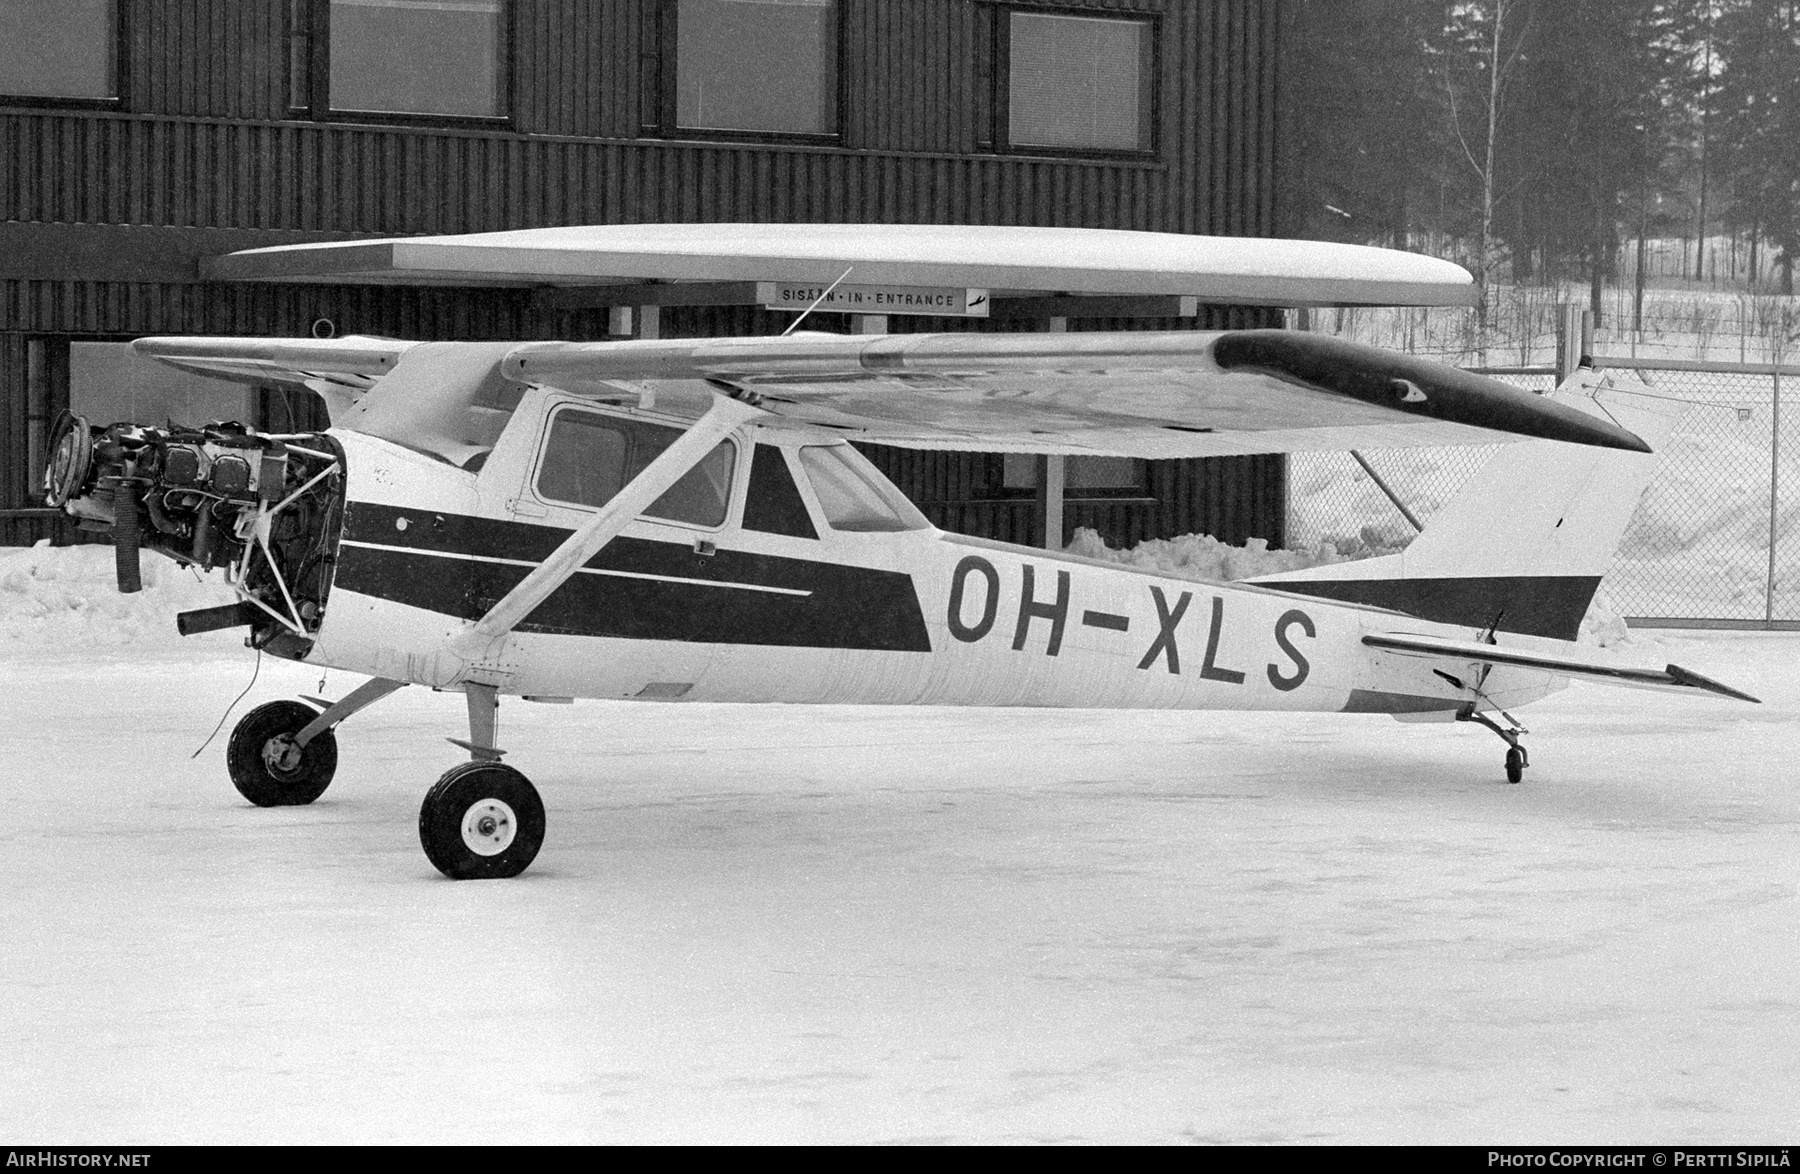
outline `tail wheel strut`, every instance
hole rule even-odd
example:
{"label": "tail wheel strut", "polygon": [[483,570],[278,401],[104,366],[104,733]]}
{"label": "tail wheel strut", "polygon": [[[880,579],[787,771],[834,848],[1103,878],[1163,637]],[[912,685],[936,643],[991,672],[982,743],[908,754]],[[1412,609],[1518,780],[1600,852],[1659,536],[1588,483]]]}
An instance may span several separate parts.
{"label": "tail wheel strut", "polygon": [[1505,773],[1509,783],[1516,784],[1522,781],[1524,771],[1529,765],[1528,753],[1520,740],[1520,735],[1529,732],[1521,727],[1503,727],[1469,704],[1457,713],[1456,720],[1474,722],[1491,730],[1509,744],[1505,759]]}

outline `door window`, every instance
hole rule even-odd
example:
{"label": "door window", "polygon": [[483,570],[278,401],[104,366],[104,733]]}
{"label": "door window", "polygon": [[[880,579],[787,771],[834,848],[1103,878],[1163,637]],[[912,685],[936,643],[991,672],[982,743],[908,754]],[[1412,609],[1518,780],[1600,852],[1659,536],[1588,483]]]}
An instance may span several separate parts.
{"label": "door window", "polygon": [[[539,464],[536,483],[538,494],[547,500],[589,507],[603,506],[684,433],[678,428],[579,410],[561,410],[554,415]],[[736,449],[730,440],[718,444],[703,460],[645,510],[643,516],[707,527],[723,526],[727,514]]]}

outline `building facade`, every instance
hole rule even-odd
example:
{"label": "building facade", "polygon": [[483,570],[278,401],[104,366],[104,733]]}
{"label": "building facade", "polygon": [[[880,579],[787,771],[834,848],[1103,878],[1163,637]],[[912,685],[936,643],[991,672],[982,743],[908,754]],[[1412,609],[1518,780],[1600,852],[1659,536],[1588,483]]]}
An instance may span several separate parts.
{"label": "building facade", "polygon": [[[267,426],[317,426],[321,409],[268,392],[196,388],[136,364],[120,344],[145,334],[296,335],[361,333],[421,339],[599,339],[646,325],[603,304],[542,291],[403,285],[270,284],[213,279],[207,259],[261,245],[593,223],[709,221],[1028,224],[1259,236],[1275,235],[1281,0],[240,0],[9,0],[0,6],[0,545],[71,537],[59,516],[42,509],[39,488],[51,426],[60,411],[242,413]],[[1196,531],[1281,542],[1284,461],[1260,457],[1201,461],[1088,461],[1069,466],[1062,534],[1093,525],[1115,544]],[[1045,540],[1044,468],[1027,458],[872,449],[871,454],[939,525],[1014,541]],[[1106,307],[1128,317],[888,318],[887,330],[1205,328],[1267,324],[1271,311],[1202,305],[1183,315],[1150,300]],[[793,315],[745,305],[661,306],[655,324],[663,337],[780,332]],[[809,327],[855,330],[847,315],[819,314]]]}

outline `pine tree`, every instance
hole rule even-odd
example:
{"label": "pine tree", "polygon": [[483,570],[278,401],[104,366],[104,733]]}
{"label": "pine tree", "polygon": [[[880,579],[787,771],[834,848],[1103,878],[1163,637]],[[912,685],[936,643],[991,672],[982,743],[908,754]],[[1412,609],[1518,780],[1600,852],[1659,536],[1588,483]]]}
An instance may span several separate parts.
{"label": "pine tree", "polygon": [[1717,22],[1718,85],[1715,98],[1723,173],[1730,187],[1729,205],[1735,218],[1750,230],[1754,278],[1761,241],[1778,249],[1783,292],[1793,293],[1793,267],[1800,250],[1800,35],[1800,12],[1794,0],[1721,0]]}

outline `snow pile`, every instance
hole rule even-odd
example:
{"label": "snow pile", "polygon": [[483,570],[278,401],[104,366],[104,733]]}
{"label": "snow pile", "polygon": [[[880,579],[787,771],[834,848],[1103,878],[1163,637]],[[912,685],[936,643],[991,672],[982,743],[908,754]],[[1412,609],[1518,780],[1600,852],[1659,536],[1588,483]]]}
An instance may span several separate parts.
{"label": "snow pile", "polygon": [[1630,631],[1622,615],[1617,611],[1603,583],[1583,618],[1577,642],[1604,647],[1613,647],[1630,643],[1631,638]]}
{"label": "snow pile", "polygon": [[1171,539],[1149,539],[1128,550],[1111,549],[1094,529],[1079,527],[1065,551],[1083,557],[1125,565],[1177,578],[1211,582],[1235,581],[1274,573],[1300,570],[1394,551],[1377,546],[1362,546],[1343,551],[1332,542],[1294,549],[1270,549],[1266,540],[1252,537],[1243,547],[1230,546],[1209,535],[1191,534]]}
{"label": "snow pile", "polygon": [[[110,546],[89,545],[55,548],[42,541],[31,548],[0,548],[0,656],[136,646],[142,648],[175,647],[185,643],[175,630],[176,612],[231,603],[235,597],[217,576],[207,580],[161,556],[147,553],[141,557],[143,592],[124,596],[116,589],[114,552]],[[223,634],[229,644],[241,641],[242,631]],[[219,634],[210,637],[216,646]]]}

